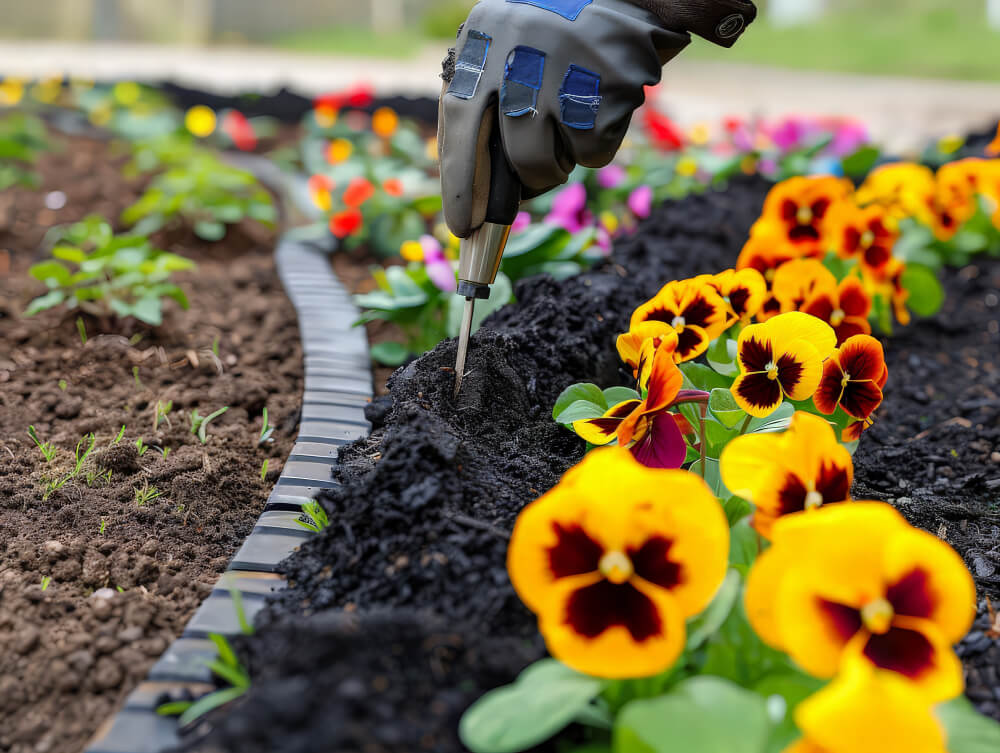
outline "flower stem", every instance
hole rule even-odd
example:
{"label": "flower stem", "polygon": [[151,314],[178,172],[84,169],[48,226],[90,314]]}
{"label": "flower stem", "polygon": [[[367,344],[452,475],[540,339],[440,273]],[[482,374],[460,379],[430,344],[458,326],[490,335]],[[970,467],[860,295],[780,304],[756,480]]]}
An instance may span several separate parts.
{"label": "flower stem", "polygon": [[700,410],[700,439],[701,467],[702,477],[707,480],[707,438],[706,440],[707,430],[706,426],[707,418],[707,411],[708,405],[706,401],[699,404]]}
{"label": "flower stem", "polygon": [[745,420],[741,427],[740,432],[739,432],[741,436],[745,434],[748,430],[754,417],[748,414]]}

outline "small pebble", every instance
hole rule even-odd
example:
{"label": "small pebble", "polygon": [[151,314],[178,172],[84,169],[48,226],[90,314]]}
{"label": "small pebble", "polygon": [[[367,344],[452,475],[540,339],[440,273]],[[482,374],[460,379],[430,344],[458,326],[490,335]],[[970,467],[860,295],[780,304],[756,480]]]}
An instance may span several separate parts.
{"label": "small pebble", "polygon": [[44,201],[46,208],[53,210],[58,210],[64,208],[67,202],[67,197],[64,192],[57,190],[46,194]]}

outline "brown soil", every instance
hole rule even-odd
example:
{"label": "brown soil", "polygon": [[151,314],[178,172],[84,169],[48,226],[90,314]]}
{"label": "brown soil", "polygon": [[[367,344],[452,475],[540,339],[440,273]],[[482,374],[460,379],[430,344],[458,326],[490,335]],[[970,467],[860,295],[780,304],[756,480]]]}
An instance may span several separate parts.
{"label": "brown soil", "polygon": [[[47,228],[97,212],[113,218],[139,195],[143,181],[125,181],[108,145],[84,139],[67,139],[63,151],[43,157],[41,190],[8,190],[0,198],[0,647],[0,750],[10,753],[79,751],[179,633],[254,524],[295,437],[303,379],[301,352],[294,309],[285,297],[272,264],[273,235],[239,227],[219,244],[203,244],[182,230],[158,237],[159,245],[195,259],[199,268],[180,279],[192,302],[189,312],[168,303],[164,324],[154,329],[132,322],[106,324],[84,316],[88,339],[83,345],[73,316],[51,311],[26,320],[19,313],[43,288],[27,275],[28,267],[44,255],[38,248]],[[77,443],[92,432],[97,446],[79,475],[45,498],[46,484],[71,472]],[[205,446],[191,433],[188,416],[194,408],[203,416],[225,406],[230,409],[210,425]],[[59,450],[48,464],[27,434],[28,425]],[[273,444],[257,447],[264,406],[275,429]],[[56,189],[68,194],[65,208],[45,209],[45,194]],[[156,406],[170,401],[173,411],[154,428]],[[157,495],[138,505],[137,491],[156,489]],[[266,482],[259,477],[265,458],[270,462]],[[141,454],[135,444],[140,437],[149,448]]]}

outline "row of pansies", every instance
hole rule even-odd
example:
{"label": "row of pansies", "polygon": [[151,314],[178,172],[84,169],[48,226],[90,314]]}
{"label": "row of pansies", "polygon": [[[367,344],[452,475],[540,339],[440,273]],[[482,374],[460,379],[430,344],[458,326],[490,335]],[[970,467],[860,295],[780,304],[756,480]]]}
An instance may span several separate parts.
{"label": "row of pansies", "polygon": [[[855,443],[879,406],[889,376],[879,341],[872,337],[868,314],[875,300],[905,322],[908,307],[927,312],[941,303],[933,275],[907,289],[916,263],[895,255],[901,223],[926,222],[940,240],[919,246],[921,262],[931,268],[952,259],[955,232],[942,217],[958,217],[966,229],[978,213],[995,211],[994,162],[969,161],[949,166],[927,185],[911,178],[929,175],[915,165],[894,166],[877,172],[856,193],[834,178],[793,179],[774,188],[736,269],[668,283],[653,299],[637,307],[616,347],[635,379],[635,389],[581,384],[568,388],[554,406],[553,417],[588,441],[591,451],[556,487],[523,510],[510,540],[507,569],[519,597],[536,615],[551,658],[533,664],[511,685],[487,694],[465,714],[460,730],[466,746],[479,753],[529,750],[575,723],[584,727],[582,751],[623,753],[678,750],[805,753],[980,752],[995,749],[1000,727],[975,713],[963,698],[963,669],[951,646],[967,634],[976,611],[975,586],[960,557],[940,539],[912,527],[889,504],[851,499]],[[997,251],[997,234],[992,229],[984,246]]]}

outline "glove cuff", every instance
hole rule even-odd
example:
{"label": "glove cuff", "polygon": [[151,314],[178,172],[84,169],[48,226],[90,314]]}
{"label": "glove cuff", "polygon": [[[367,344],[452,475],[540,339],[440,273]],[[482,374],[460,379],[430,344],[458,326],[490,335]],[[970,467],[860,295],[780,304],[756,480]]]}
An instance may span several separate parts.
{"label": "glove cuff", "polygon": [[752,0],[627,0],[633,4],[649,10],[659,18],[664,27],[672,31],[689,32],[724,47],[731,47],[750,23],[756,18],[757,10]]}

